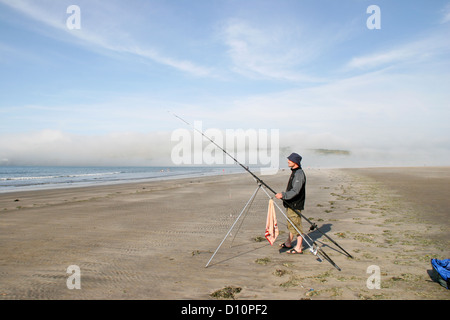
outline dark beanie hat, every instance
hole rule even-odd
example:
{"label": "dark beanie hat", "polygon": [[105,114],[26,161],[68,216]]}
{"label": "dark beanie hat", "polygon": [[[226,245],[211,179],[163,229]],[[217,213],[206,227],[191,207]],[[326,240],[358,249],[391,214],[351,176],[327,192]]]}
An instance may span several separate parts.
{"label": "dark beanie hat", "polygon": [[302,159],[302,158],[299,154],[295,153],[292,153],[292,154],[288,156],[288,159],[293,162],[299,165],[300,167],[300,163]]}

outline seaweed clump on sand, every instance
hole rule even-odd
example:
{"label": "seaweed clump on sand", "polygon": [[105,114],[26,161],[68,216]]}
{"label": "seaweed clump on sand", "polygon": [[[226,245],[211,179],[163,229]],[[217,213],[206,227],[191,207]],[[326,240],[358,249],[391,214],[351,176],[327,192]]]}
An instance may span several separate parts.
{"label": "seaweed clump on sand", "polygon": [[235,299],[235,294],[237,294],[241,292],[242,288],[238,287],[236,287],[228,286],[224,288],[216,291],[211,294],[211,297],[218,299]]}

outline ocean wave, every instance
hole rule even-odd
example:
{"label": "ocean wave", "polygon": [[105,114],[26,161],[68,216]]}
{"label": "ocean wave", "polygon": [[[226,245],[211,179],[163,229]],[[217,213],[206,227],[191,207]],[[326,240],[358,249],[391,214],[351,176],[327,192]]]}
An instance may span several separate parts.
{"label": "ocean wave", "polygon": [[119,174],[122,172],[116,171],[118,172],[113,172],[93,173],[77,174],[59,175],[37,176],[33,176],[11,177],[4,177],[0,178],[0,181],[21,181],[34,180],[47,179],[68,178],[89,177],[95,176],[99,176],[112,175]]}

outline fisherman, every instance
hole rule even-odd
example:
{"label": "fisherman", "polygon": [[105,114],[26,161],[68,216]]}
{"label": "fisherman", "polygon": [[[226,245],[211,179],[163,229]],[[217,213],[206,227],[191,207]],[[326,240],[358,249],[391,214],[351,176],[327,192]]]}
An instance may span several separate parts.
{"label": "fisherman", "polygon": [[[295,254],[302,254],[302,241],[303,239],[299,232],[303,233],[301,217],[293,210],[288,205],[288,204],[298,211],[304,210],[306,178],[305,174],[301,167],[301,163],[302,157],[296,153],[292,153],[288,158],[288,165],[291,169],[291,173],[286,190],[285,192],[278,193],[274,196],[278,199],[282,199],[284,205],[287,209],[287,216],[291,222],[295,224],[296,228],[295,229],[289,221],[288,224],[289,236],[287,241],[280,245],[280,247],[290,249],[286,253]],[[295,247],[292,246],[294,238],[295,235],[297,240]]]}

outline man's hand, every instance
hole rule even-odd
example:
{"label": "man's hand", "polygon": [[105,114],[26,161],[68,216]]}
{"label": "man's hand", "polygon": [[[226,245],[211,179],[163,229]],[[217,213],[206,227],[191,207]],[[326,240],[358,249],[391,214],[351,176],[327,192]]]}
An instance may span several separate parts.
{"label": "man's hand", "polygon": [[282,199],[282,193],[278,193],[274,196],[278,199]]}

